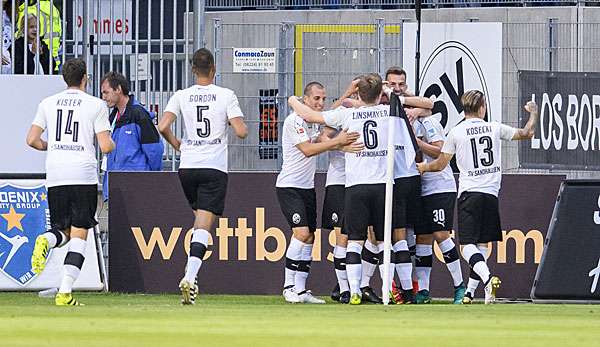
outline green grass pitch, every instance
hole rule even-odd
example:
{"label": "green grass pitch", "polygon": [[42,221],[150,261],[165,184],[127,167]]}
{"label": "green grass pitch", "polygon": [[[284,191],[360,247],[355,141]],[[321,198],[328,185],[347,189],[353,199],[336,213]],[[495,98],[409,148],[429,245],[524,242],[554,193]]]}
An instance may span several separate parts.
{"label": "green grass pitch", "polygon": [[0,293],[0,346],[14,347],[71,346],[93,347],[124,346],[280,346],[284,347],[301,346],[462,346],[600,346],[600,307],[591,305],[558,305],[502,304],[487,306],[480,304],[455,306],[447,304],[383,306],[379,305],[348,306],[330,302],[325,305],[285,304],[280,296],[229,296],[201,295],[196,306],[181,307],[178,295],[77,294],[76,298],[87,305],[83,307],[54,307],[52,299],[38,298],[36,293]]}

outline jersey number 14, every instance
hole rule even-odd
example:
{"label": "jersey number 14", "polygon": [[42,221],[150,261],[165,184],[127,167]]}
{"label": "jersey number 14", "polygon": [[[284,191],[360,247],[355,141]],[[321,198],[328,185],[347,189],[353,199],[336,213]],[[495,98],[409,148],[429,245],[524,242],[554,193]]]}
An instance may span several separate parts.
{"label": "jersey number 14", "polygon": [[[66,122],[64,130],[64,135],[72,135],[72,142],[78,142],[78,137],[79,123],[78,121],[72,122],[74,110],[68,110]],[[61,141],[63,133],[62,125],[63,117],[63,110],[59,109],[57,111],[56,136],[56,141],[59,142]]]}

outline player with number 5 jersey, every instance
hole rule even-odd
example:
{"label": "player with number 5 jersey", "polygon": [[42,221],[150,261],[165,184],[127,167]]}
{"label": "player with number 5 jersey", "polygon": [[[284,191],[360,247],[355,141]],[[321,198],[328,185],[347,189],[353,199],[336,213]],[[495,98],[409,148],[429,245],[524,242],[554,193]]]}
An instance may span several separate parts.
{"label": "player with number 5 jersey", "polygon": [[[214,85],[213,81],[216,70],[213,54],[203,47],[195,52],[192,61],[192,70],[196,78],[196,84],[186,89],[177,91],[170,99],[158,127],[161,134],[175,149],[181,151],[181,163],[179,169],[179,176],[184,193],[195,215],[194,229],[192,235],[189,255],[184,277],[179,284],[182,295],[182,304],[194,304],[197,293],[196,277],[202,263],[216,216],[222,215],[227,187],[228,157],[228,125],[231,125],[238,138],[245,138],[248,133],[236,95],[232,90]],[[180,118],[184,123],[185,134],[182,140],[178,139],[170,129],[176,118]]]}

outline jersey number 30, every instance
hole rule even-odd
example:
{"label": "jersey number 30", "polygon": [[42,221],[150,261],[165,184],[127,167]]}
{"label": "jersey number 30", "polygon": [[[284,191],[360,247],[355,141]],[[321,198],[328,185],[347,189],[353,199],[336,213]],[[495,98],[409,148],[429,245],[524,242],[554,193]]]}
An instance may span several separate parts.
{"label": "jersey number 30", "polygon": [[210,120],[207,118],[203,117],[203,111],[208,110],[210,106],[197,106],[197,120],[199,124],[197,130],[197,135],[202,138],[206,138],[206,137],[210,136],[211,129],[210,126]]}
{"label": "jersey number 30", "polygon": [[479,138],[478,142],[480,145],[484,145],[483,152],[486,156],[485,158],[480,158],[479,156],[477,143],[475,138],[471,138],[471,145],[472,149],[474,169],[478,169],[480,161],[483,166],[489,166],[493,165],[494,161],[493,153],[492,148],[492,138],[489,136],[484,136]]}
{"label": "jersey number 30", "polygon": [[[72,122],[74,110],[68,110],[67,115],[66,123],[64,131],[64,135],[72,135],[72,142],[78,142],[78,137],[79,121]],[[63,114],[63,110],[59,109],[57,111],[56,136],[56,141],[60,143],[62,136],[63,132],[62,127]]]}

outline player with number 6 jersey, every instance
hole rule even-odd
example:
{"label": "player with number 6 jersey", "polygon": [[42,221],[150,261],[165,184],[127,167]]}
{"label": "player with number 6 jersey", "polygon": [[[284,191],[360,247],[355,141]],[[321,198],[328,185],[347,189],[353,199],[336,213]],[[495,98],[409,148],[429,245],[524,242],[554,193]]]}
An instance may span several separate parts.
{"label": "player with number 6 jersey", "polygon": [[487,243],[502,240],[498,200],[498,195],[501,184],[501,140],[522,140],[532,138],[538,118],[537,105],[533,102],[526,103],[525,110],[531,114],[524,128],[518,129],[496,122],[485,122],[486,108],[485,94],[475,89],[465,93],[461,99],[465,114],[465,120],[450,131],[437,159],[431,162],[417,163],[420,173],[441,171],[446,167],[453,156],[456,155],[457,165],[460,171],[458,201],[458,230],[460,243],[463,247],[462,256],[485,285],[485,304],[495,303],[496,292],[501,283],[499,278],[491,274],[485,260]]}
{"label": "player with number 6 jersey", "polygon": [[[364,242],[367,238],[367,228],[372,225],[377,242],[383,241],[387,146],[389,121],[397,122],[394,144],[400,143],[400,138],[410,138],[405,124],[400,118],[390,118],[390,107],[386,105],[379,105],[383,84],[380,76],[376,74],[369,74],[360,77],[356,85],[360,103],[357,108],[346,109],[340,108],[322,113],[311,109],[292,97],[289,100],[290,105],[298,115],[308,122],[324,124],[334,128],[347,129],[361,134],[358,141],[364,143],[365,148],[357,153],[345,153],[346,186],[344,211],[345,215],[344,226],[348,232],[348,243],[346,257],[346,270],[351,293],[350,304],[360,304],[362,300],[360,285],[362,271],[361,255]],[[421,97],[401,98],[401,102],[413,103],[416,107],[429,107],[429,100]],[[396,145],[395,158],[400,161],[399,156],[414,157],[414,152],[401,151],[402,146]],[[392,222],[393,226],[403,227],[399,219],[394,208]],[[410,270],[408,274],[410,282]]]}
{"label": "player with number 6 jersey", "polygon": [[[182,305],[194,304],[198,290],[196,278],[206,251],[215,218],[223,213],[227,187],[228,155],[228,123],[232,126],[235,133],[239,138],[245,138],[248,133],[236,95],[232,90],[214,85],[213,81],[216,70],[213,54],[203,47],[195,52],[192,61],[192,70],[196,78],[196,84],[186,89],[178,91],[171,97],[165,109],[164,115],[159,124],[159,131],[168,142],[177,150],[181,151],[181,162],[178,173],[184,193],[195,215],[194,229],[192,235],[189,255],[184,276],[179,285],[182,295]],[[185,131],[183,139],[179,140],[170,129],[177,117],[182,118]]]}
{"label": "player with number 6 jersey", "polygon": [[[63,278],[55,300],[57,306],[75,306],[81,304],[71,296],[73,284],[78,277],[83,264],[88,230],[98,224],[95,216],[97,207],[98,185],[96,151],[94,143],[95,137],[102,152],[107,153],[113,150],[115,146],[111,138],[107,107],[103,101],[86,93],[87,80],[86,63],[81,59],[72,59],[65,63],[62,74],[68,89],[47,98],[41,102],[27,138],[28,145],[40,151],[47,151],[46,162],[46,185],[48,189],[48,202],[50,211],[51,229],[37,237],[31,260],[33,271],[38,274],[44,270],[50,249],[63,246],[70,240],[69,249],[64,261]],[[41,134],[48,129],[48,142],[41,139]]]}

